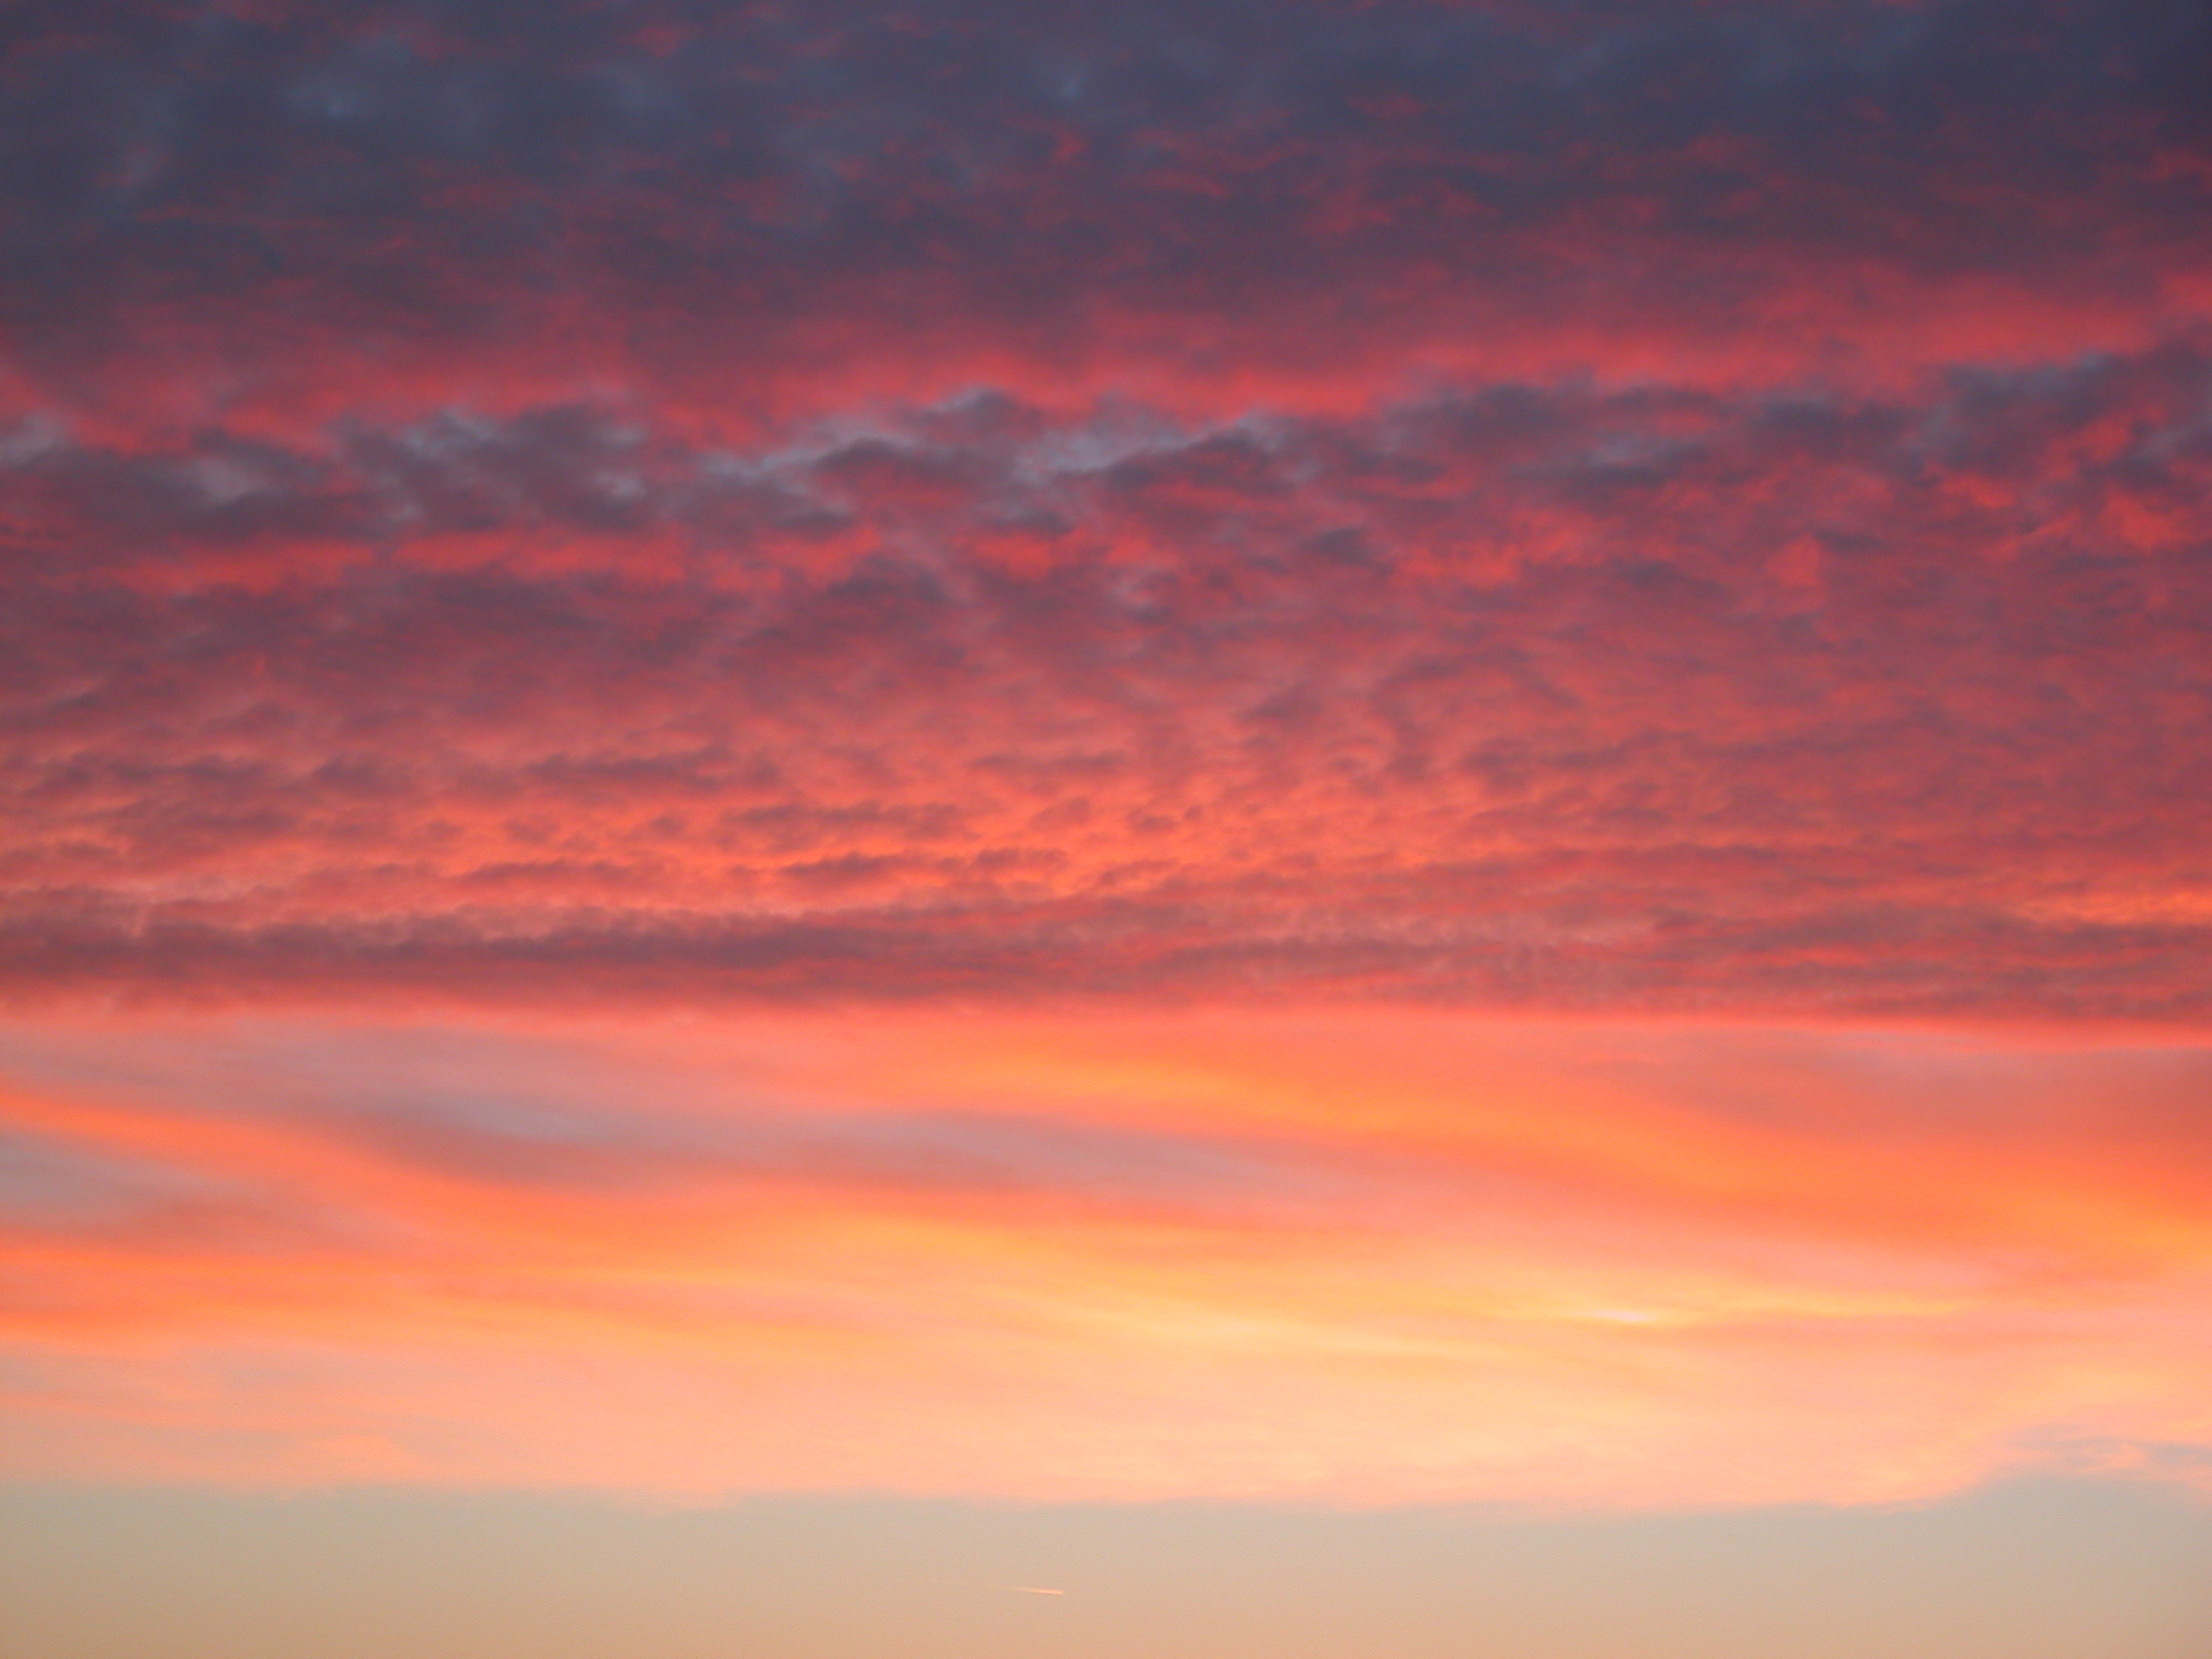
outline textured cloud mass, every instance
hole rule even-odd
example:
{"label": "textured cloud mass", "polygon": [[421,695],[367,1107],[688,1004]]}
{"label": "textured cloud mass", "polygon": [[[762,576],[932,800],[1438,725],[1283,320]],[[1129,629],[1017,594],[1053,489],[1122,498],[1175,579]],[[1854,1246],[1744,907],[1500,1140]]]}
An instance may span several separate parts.
{"label": "textured cloud mass", "polygon": [[2025,1461],[2194,1469],[2205,1425],[2203,1023],[2211,1008],[2212,23],[2179,0],[1652,0],[375,3],[22,0],[0,20],[0,976],[24,1306],[16,1358],[47,1471],[1146,1494],[1286,1491],[1629,1503],[1913,1495]]}
{"label": "textured cloud mass", "polygon": [[2205,130],[2190,74],[2209,42],[2192,7],[775,7],[19,9],[13,24],[15,423],[7,439],[10,987],[256,996],[276,986],[698,995],[1312,992],[1507,1003],[2196,1019],[2212,883],[2201,856],[2208,654]]}
{"label": "textured cloud mass", "polygon": [[1351,416],[1253,416],[1196,428],[1126,407],[1060,420],[997,396],[795,434],[777,449],[711,449],[581,408],[496,420],[451,412],[293,448],[214,435],[134,453],[48,438],[17,463],[43,546],[16,577],[10,956],[16,984],[580,983],[784,993],[1320,988],[1526,1001],[2196,1017],[2212,884],[2202,856],[2207,657],[2205,363],[2179,349],[2046,370],[1961,376],[1919,400],[1577,387],[1442,392]]}

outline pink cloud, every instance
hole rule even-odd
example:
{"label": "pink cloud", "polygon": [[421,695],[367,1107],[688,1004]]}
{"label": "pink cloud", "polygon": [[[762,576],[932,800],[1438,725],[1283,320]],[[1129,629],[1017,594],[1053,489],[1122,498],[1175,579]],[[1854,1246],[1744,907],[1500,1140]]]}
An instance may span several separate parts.
{"label": "pink cloud", "polygon": [[753,451],[707,448],[606,409],[434,420],[284,449],[220,435],[136,454],[47,437],[16,461],[48,538],[113,553],[22,582],[15,621],[20,798],[10,855],[16,990],[256,996],[279,984],[706,995],[1330,992],[1526,1006],[1694,1007],[2178,1021],[2201,1014],[2206,893],[2190,802],[2211,787],[2191,737],[2205,686],[2201,353],[2179,344],[2140,357],[1948,376],[1904,398],[1503,385],[1443,391],[1351,418],[1263,416],[1198,428],[1123,404],[1071,419],[998,397],[794,430]]}
{"label": "pink cloud", "polygon": [[860,1486],[1050,1497],[1313,1496],[1606,1505],[1891,1499],[1943,1491],[1993,1473],[2201,1442],[2207,1234],[2201,1135],[2177,1113],[2203,1084],[2198,1048],[2050,1048],[1891,1035],[1488,1024],[1433,1015],[1015,1017],[942,1014],[589,1025],[557,1038],[526,1027],[134,1025],[11,1038],[12,1132],[79,1164],[79,1200],[14,1220],[20,1299],[10,1327],[29,1474],[289,1482],[358,1478],[696,1491]]}

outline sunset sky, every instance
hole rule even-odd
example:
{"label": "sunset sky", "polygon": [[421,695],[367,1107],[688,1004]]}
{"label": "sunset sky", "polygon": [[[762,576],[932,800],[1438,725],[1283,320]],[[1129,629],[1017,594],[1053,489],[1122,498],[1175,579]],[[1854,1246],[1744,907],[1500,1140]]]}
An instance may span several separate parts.
{"label": "sunset sky", "polygon": [[34,1659],[2203,1659],[2212,1622],[2212,12],[2183,0],[11,0],[0,20],[0,1654]]}

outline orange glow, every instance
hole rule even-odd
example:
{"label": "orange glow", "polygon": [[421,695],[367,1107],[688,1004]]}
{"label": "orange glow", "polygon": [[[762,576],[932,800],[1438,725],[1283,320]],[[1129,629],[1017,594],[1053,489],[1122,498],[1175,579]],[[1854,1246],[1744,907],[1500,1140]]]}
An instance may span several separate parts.
{"label": "orange glow", "polygon": [[2031,1046],[1898,1035],[1611,1025],[1511,1026],[1448,1016],[880,1013],[565,1026],[136,1023],[12,1041],[15,1131],[103,1169],[133,1198],[15,1227],[16,1409],[39,1424],[22,1472],[286,1482],[338,1478],[623,1486],[674,1492],[857,1486],[1045,1497],[1285,1495],[1599,1504],[1903,1498],[1944,1491],[2010,1467],[2119,1465],[2212,1430],[2212,1186],[2180,1107],[2212,1068],[2201,1048]]}

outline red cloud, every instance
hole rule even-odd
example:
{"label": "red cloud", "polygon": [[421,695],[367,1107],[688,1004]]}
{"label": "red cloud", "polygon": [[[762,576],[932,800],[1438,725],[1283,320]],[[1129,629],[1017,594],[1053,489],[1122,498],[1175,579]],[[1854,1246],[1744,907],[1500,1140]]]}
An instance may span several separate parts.
{"label": "red cloud", "polygon": [[2204,766],[2191,736],[2207,684],[2202,356],[2180,345],[2137,358],[1948,377],[1908,398],[1503,385],[1442,391],[1351,419],[1272,416],[1198,429],[1123,405],[1071,420],[999,397],[792,432],[753,451],[707,448],[604,410],[435,420],[287,450],[213,434],[170,452],[101,450],[48,434],[17,461],[38,537],[108,553],[20,580],[15,620],[20,798],[10,869],[17,994],[114,985],[221,997],[301,985],[694,994],[1375,993],[1494,1002],[2187,1020],[2201,1014],[2208,892],[2195,863]]}

